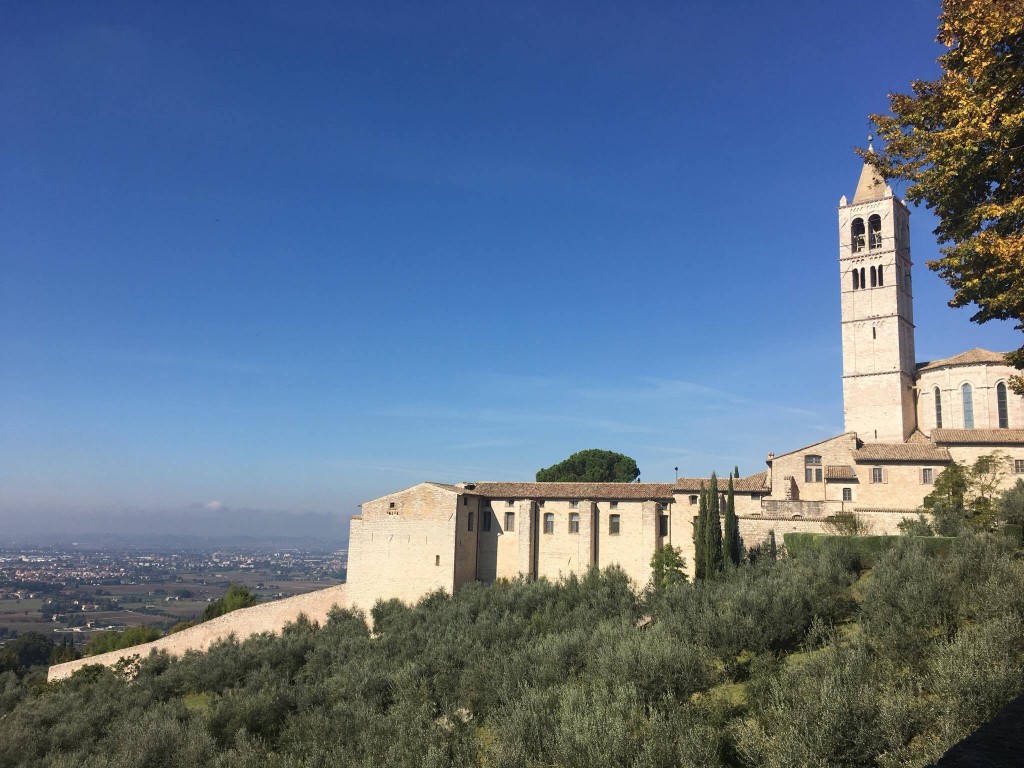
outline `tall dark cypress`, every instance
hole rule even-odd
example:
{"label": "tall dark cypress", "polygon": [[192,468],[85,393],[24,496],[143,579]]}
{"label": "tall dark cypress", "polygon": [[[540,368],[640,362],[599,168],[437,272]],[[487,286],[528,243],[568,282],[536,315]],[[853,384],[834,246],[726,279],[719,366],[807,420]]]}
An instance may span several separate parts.
{"label": "tall dark cypress", "polygon": [[728,486],[724,524],[724,553],[726,558],[735,565],[739,565],[741,558],[741,544],[738,531],[738,522],[735,511],[734,486],[733,478],[730,474]]}
{"label": "tall dark cypress", "polygon": [[708,493],[706,522],[704,526],[705,566],[705,576],[709,577],[723,570],[722,530],[721,525],[720,502],[717,485],[717,477],[714,472],[711,477]]}
{"label": "tall dark cypress", "polygon": [[698,507],[698,516],[694,527],[695,567],[694,580],[702,580],[705,576],[705,555],[704,530],[706,522],[707,514],[706,492],[703,482],[701,484]]}

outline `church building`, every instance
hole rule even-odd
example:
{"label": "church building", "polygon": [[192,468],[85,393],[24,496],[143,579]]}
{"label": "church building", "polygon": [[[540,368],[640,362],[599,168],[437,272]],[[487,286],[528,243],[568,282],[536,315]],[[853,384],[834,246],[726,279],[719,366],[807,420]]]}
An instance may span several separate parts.
{"label": "church building", "polygon": [[[735,481],[735,495],[741,535],[748,546],[764,541],[769,532],[822,531],[826,519],[840,512],[856,512],[879,533],[896,533],[901,520],[917,514],[937,475],[953,461],[972,464],[979,456],[996,453],[1005,468],[1004,487],[1024,477],[1024,399],[1010,391],[1007,381],[1015,372],[1000,353],[977,348],[941,360],[918,362],[915,357],[912,284],[908,208],[869,164],[864,165],[852,202],[842,197],[838,207],[840,291],[845,432],[781,455],[768,454],[764,471]],[[369,610],[377,599],[396,598],[411,602],[436,589],[451,592],[470,582],[522,576],[555,578],[597,567],[620,565],[640,588],[649,581],[651,556],[659,545],[679,546],[691,567],[694,560],[693,528],[702,478],[681,478],[669,483],[539,483],[501,482],[425,483],[364,503],[349,525],[348,604]]]}

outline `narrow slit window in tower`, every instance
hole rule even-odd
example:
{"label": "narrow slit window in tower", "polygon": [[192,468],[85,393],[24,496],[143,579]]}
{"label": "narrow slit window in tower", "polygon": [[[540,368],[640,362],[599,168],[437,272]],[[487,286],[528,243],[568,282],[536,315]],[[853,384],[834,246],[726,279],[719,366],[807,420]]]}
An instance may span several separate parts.
{"label": "narrow slit window in tower", "polygon": [[862,288],[865,288],[867,286],[866,279],[866,275],[865,268],[861,266],[860,271],[860,283]]}
{"label": "narrow slit window in tower", "polygon": [[865,246],[865,227],[863,219],[857,218],[853,220],[851,227],[851,238],[852,252],[855,253],[862,251]]}
{"label": "narrow slit window in tower", "polygon": [[860,287],[859,273],[857,269],[852,270],[853,280],[853,290],[858,290]]}
{"label": "narrow slit window in tower", "polygon": [[996,387],[997,399],[998,427],[1001,429],[1008,429],[1008,423],[1007,389],[1005,383],[999,382]]}
{"label": "narrow slit window in tower", "polygon": [[877,286],[877,279],[876,270],[875,266],[871,266],[870,271],[871,287],[873,288]]}
{"label": "narrow slit window in tower", "polygon": [[869,237],[869,248],[873,250],[881,247],[882,243],[881,224],[881,219],[878,214],[874,214],[869,217],[868,223]]}
{"label": "narrow slit window in tower", "polygon": [[973,398],[972,388],[970,384],[966,383],[962,386],[964,429],[974,429]]}
{"label": "narrow slit window in tower", "polygon": [[937,430],[942,428],[942,413],[941,392],[938,386],[934,388],[935,412],[935,421]]}
{"label": "narrow slit window in tower", "polygon": [[884,269],[882,265],[879,265],[877,273],[878,277],[878,286],[884,286],[883,268]]}

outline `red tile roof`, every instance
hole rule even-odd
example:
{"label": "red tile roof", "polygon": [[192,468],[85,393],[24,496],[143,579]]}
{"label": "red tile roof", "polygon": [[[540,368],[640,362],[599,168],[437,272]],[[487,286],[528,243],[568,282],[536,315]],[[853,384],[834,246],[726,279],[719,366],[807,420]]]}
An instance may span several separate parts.
{"label": "red tile roof", "polygon": [[980,348],[975,348],[948,358],[918,363],[917,368],[918,372],[944,367],[982,364],[998,364],[1009,365],[1005,358],[1005,353],[991,351]]}
{"label": "red tile roof", "polygon": [[949,462],[951,457],[947,449],[928,443],[867,443],[853,452],[855,461],[859,463],[871,462],[906,461]]}
{"label": "red tile roof", "polygon": [[967,444],[1024,445],[1024,429],[934,429],[932,433],[932,439],[939,444]]}

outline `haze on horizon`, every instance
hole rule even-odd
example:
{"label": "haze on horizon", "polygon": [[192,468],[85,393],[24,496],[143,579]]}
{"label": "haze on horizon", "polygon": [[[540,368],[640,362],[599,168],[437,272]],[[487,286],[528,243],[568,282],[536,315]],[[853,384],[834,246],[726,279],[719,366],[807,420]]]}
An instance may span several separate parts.
{"label": "haze on horizon", "polygon": [[[759,472],[767,452],[789,450],[842,431],[835,205],[855,188],[869,113],[886,110],[886,93],[936,73],[936,1],[887,6],[885,24],[874,23],[866,5],[847,3],[633,5],[580,3],[305,4],[7,4],[0,14],[0,401],[0,516],[6,526],[71,531],[91,521],[146,532],[242,520],[270,531],[341,526],[360,502],[422,480],[522,480],[579,449],[601,447],[632,455],[649,481],[732,469]],[[948,310],[949,289],[923,265],[937,255],[929,212],[912,211],[917,355],[931,360],[978,346],[999,350],[1018,344],[1010,325],[973,326],[969,310]]]}

